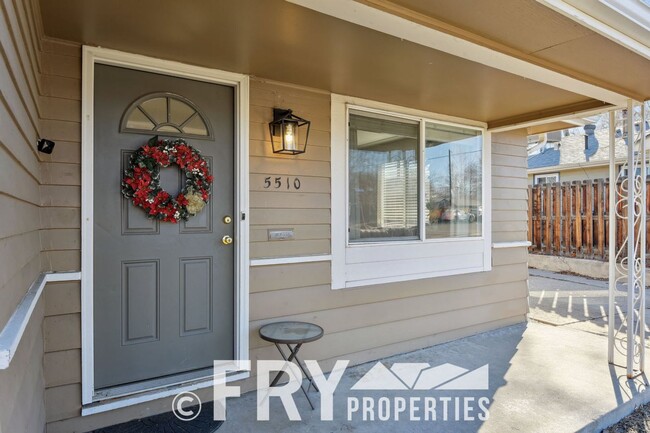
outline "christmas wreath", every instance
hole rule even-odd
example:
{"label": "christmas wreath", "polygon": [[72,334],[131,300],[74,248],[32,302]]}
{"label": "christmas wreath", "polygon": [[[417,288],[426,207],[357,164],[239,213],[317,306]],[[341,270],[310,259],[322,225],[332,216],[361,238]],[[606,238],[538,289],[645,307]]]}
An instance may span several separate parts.
{"label": "christmas wreath", "polygon": [[[147,144],[141,147],[130,157],[129,164],[122,182],[122,194],[135,205],[144,209],[149,218],[175,223],[181,220],[187,221],[189,217],[195,215],[201,211],[208,201],[210,188],[214,177],[210,173],[208,164],[198,151],[181,139],[171,140],[159,140],[157,136],[150,139]],[[160,169],[171,165],[176,164],[185,174],[186,179],[185,188],[174,198],[160,187]]]}

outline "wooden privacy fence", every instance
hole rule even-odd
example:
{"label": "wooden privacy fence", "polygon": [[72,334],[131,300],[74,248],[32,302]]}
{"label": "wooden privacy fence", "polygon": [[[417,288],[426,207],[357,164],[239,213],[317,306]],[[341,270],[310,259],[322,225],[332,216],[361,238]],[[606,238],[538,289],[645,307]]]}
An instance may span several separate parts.
{"label": "wooden privacy fence", "polygon": [[[608,178],[589,181],[579,181],[528,186],[528,238],[531,243],[529,250],[532,253],[600,260],[608,260],[610,210],[608,201],[610,184]],[[627,221],[619,216],[616,220],[616,247],[620,249],[627,234]],[[648,218],[646,233],[650,224],[650,182],[646,181],[647,190],[646,205],[646,214]],[[625,217],[627,209],[620,203],[618,213]],[[650,252],[650,236],[646,236],[646,248]],[[620,192],[621,183],[616,185]]]}

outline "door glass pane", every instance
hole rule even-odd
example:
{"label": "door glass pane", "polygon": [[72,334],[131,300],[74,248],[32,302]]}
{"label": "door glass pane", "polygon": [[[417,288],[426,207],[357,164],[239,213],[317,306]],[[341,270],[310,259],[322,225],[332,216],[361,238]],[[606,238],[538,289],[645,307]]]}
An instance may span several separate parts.
{"label": "door glass pane", "polygon": [[483,211],[482,206],[482,136],[480,131],[452,126],[427,122],[426,127],[425,170],[426,238],[438,238],[480,236],[482,232]]}
{"label": "door glass pane", "polygon": [[157,124],[164,123],[168,122],[167,115],[167,99],[163,97],[152,98],[141,103],[141,107]]}
{"label": "door glass pane", "polygon": [[179,125],[183,124],[195,111],[194,109],[184,102],[173,98],[169,98],[169,109],[170,123],[174,124]]}
{"label": "door glass pane", "polygon": [[195,116],[187,122],[183,127],[183,132],[187,134],[206,136],[208,135],[208,131],[206,126],[203,120],[200,116]]}
{"label": "door glass pane", "polygon": [[358,111],[350,111],[349,156],[349,242],[362,242],[419,239],[418,190],[418,161],[419,123],[389,116],[371,114]]}
{"label": "door glass pane", "polygon": [[126,123],[126,128],[136,130],[153,130],[155,126],[137,107],[131,113]]}

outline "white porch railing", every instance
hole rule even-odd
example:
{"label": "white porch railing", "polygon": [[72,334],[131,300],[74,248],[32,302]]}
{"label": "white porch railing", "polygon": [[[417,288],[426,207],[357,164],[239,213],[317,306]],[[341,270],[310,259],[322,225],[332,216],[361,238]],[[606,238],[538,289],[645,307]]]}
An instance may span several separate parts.
{"label": "white porch railing", "polygon": [[40,274],[30,287],[16,308],[13,314],[0,333],[0,370],[7,369],[13,358],[36,305],[40,297],[45,286],[48,282],[77,281],[81,279],[81,273],[74,271],[72,272],[45,272]]}

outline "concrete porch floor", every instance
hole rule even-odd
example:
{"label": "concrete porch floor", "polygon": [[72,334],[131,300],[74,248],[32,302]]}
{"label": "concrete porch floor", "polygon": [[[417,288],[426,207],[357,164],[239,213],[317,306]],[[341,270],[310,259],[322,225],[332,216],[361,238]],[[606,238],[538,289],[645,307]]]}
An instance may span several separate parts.
{"label": "concrete porch floor", "polygon": [[[504,328],[381,360],[388,369],[395,363],[427,363],[433,366],[449,363],[471,370],[489,363],[489,389],[460,391],[416,391],[412,390],[370,391],[351,390],[352,386],[377,363],[372,362],[347,369],[334,394],[334,421],[320,421],[319,394],[311,390],[310,395],[317,409],[312,411],[300,390],[293,395],[303,420],[290,422],[278,398],[271,399],[270,421],[256,421],[256,392],[251,392],[241,397],[228,399],[227,420],[219,432],[411,432],[573,432],[577,431],[598,432],[632,411],[634,407],[650,400],[650,393],[644,393],[648,382],[644,375],[628,381],[624,368],[610,366],[607,362],[606,318],[599,314],[603,293],[603,282],[532,271],[530,282],[531,323]],[[442,410],[437,410],[437,421],[409,421],[408,411],[395,421],[392,414],[388,421],[362,421],[361,410],[348,420],[348,397],[392,398],[401,396],[407,399],[414,396],[486,397],[490,399],[488,420],[454,421],[454,408],[449,410],[449,420],[442,420]],[[546,293],[554,294],[545,301]],[[604,306],[608,302],[604,290]],[[581,306],[577,311],[572,304]]]}

